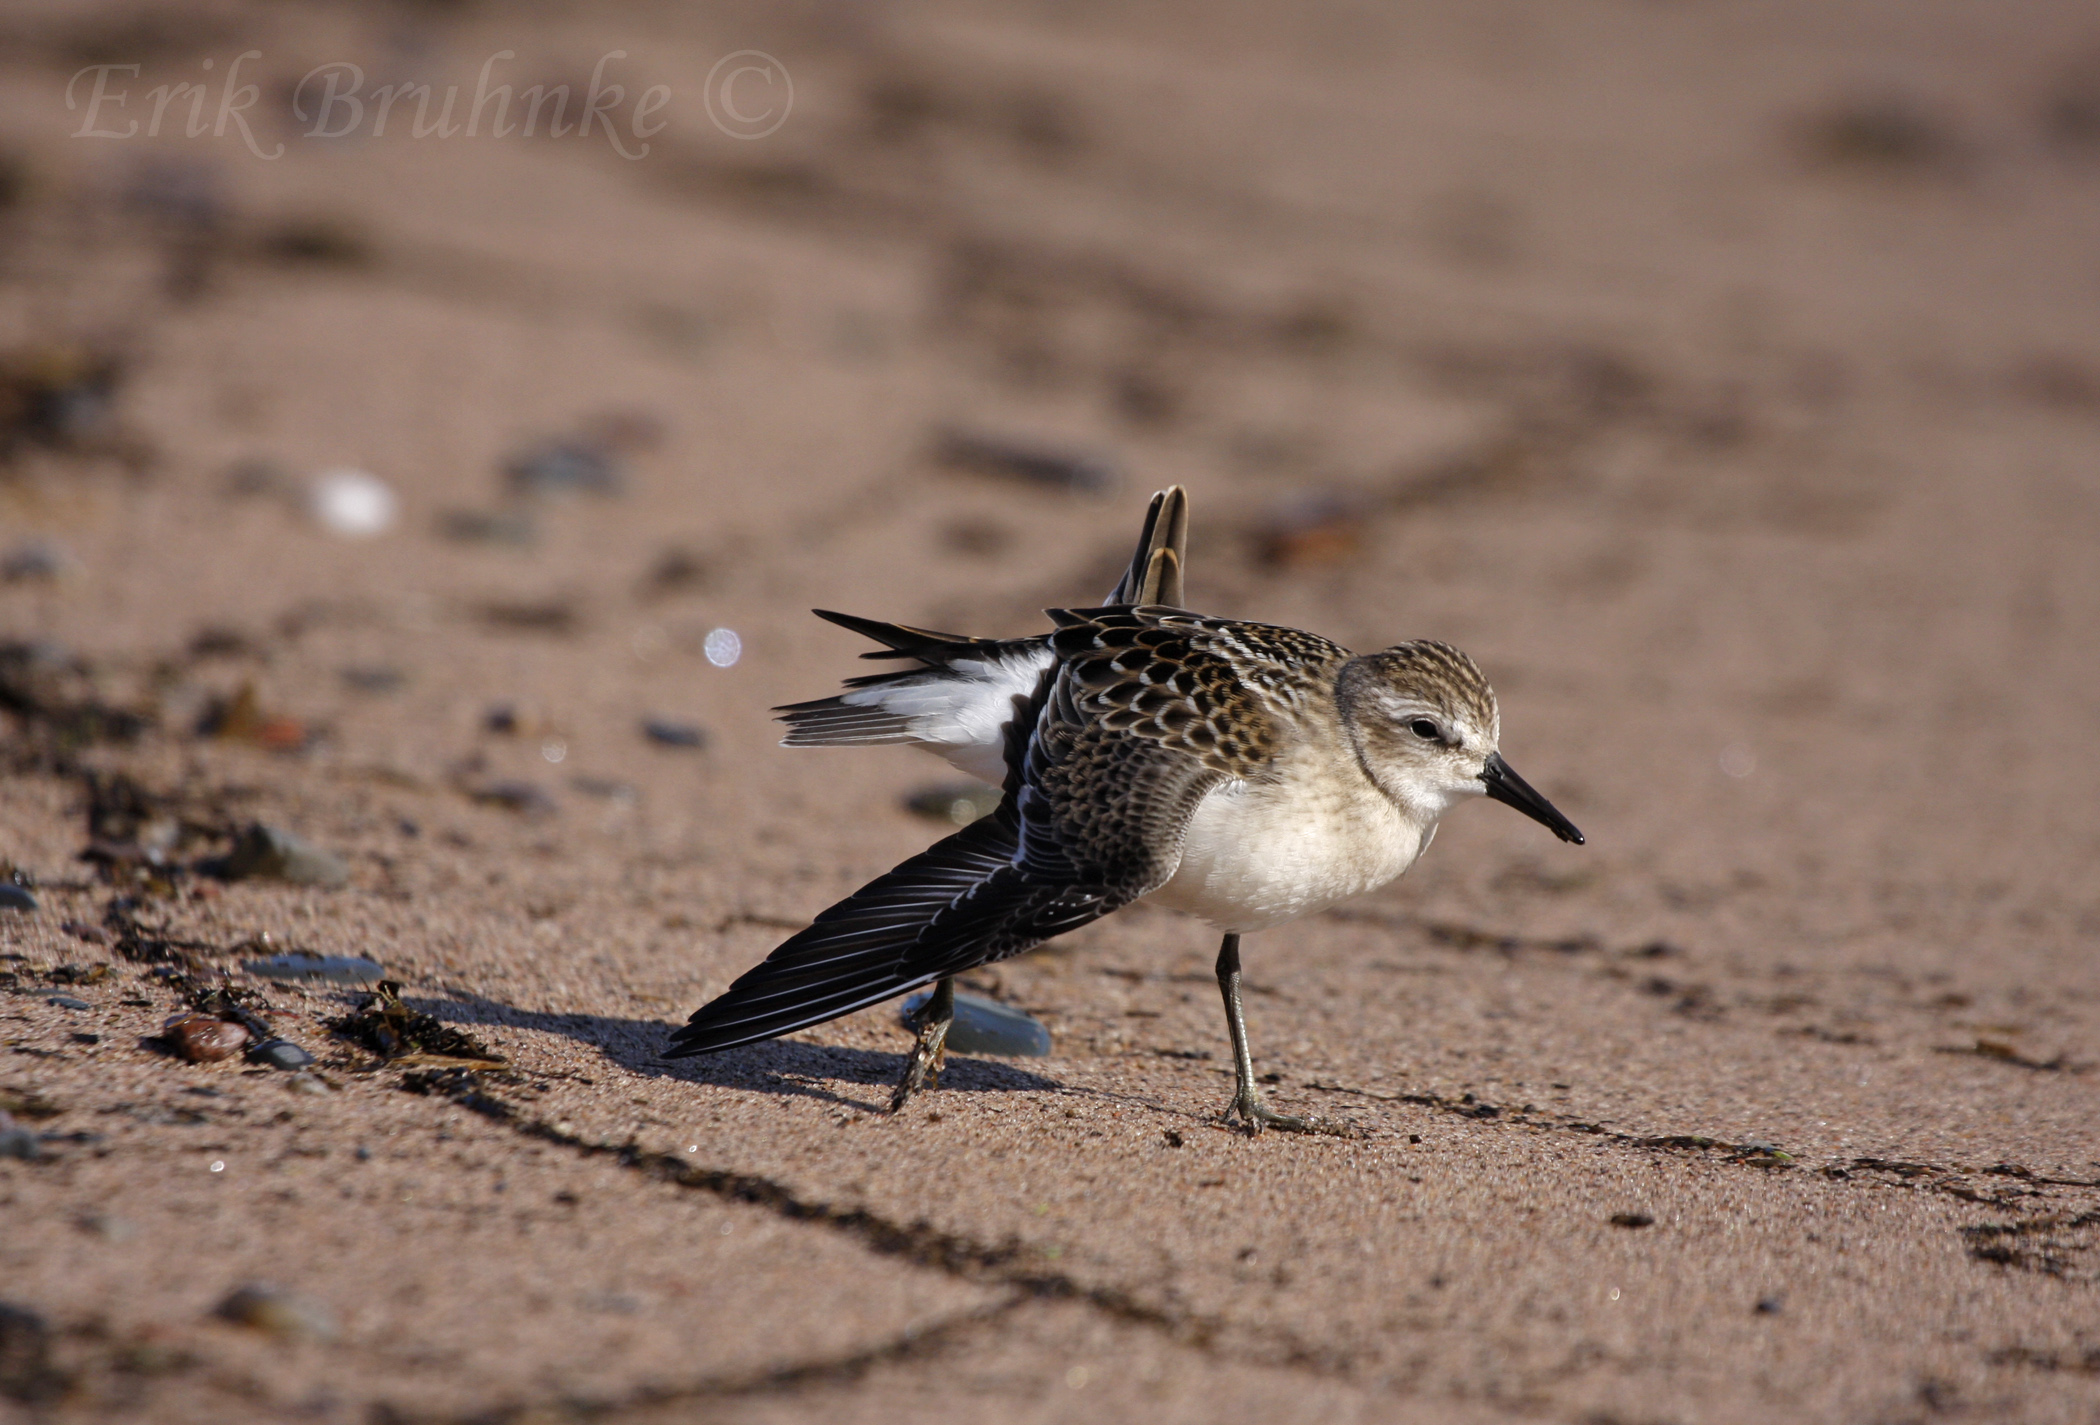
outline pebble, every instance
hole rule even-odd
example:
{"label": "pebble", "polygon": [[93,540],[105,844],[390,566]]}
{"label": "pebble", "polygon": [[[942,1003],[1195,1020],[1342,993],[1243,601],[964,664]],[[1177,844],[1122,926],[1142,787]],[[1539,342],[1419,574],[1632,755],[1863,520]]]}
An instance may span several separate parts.
{"label": "pebble", "polygon": [[255,1283],[239,1287],[222,1300],[214,1311],[222,1319],[280,1338],[330,1341],[336,1338],[337,1329],[333,1314],[322,1303],[269,1284]]}
{"label": "pebble", "polygon": [[343,984],[372,983],[383,977],[386,971],[380,962],[360,956],[326,956],[303,952],[293,952],[270,957],[242,962],[242,968],[251,975],[283,983],[314,981]]}
{"label": "pebble", "polygon": [[330,1085],[316,1073],[303,1071],[292,1074],[284,1083],[288,1091],[310,1096],[325,1096],[332,1091]]}
{"label": "pebble", "polygon": [[38,902],[29,891],[11,882],[0,881],[0,908],[25,912],[32,912],[38,909]]}
{"label": "pebble", "polygon": [[268,1065],[273,1068],[294,1072],[305,1070],[315,1062],[314,1056],[299,1045],[283,1039],[271,1039],[253,1047],[248,1053],[249,1061]]}
{"label": "pebble", "polygon": [[23,1161],[35,1161],[42,1155],[37,1135],[31,1130],[21,1125],[4,1110],[0,1110],[0,1159],[15,1159]]}
{"label": "pebble", "polygon": [[647,719],[642,724],[642,730],[646,738],[653,743],[665,747],[696,750],[704,747],[707,741],[705,732],[695,725],[660,719]]}
{"label": "pebble", "polygon": [[[946,1038],[946,1047],[953,1052],[1023,1057],[1047,1057],[1052,1051],[1052,1039],[1047,1027],[1027,1013],[979,996],[957,991],[955,998],[955,1016]],[[908,1028],[915,1028],[910,1019],[927,1001],[931,994],[921,993],[908,997],[902,1006]]]}
{"label": "pebble", "polygon": [[72,996],[56,994],[46,996],[46,1003],[55,1006],[71,1010],[89,1010],[94,1007],[91,1003]]}
{"label": "pebble", "polygon": [[362,538],[380,535],[393,525],[399,511],[399,499],[388,484],[369,472],[347,467],[325,470],[315,477],[309,489],[309,508],[315,519],[327,530],[346,537]]}
{"label": "pebble", "polygon": [[914,791],[905,799],[906,808],[917,814],[949,822],[956,826],[965,826],[995,811],[1003,797],[1001,789],[976,781],[932,784]]}
{"label": "pebble", "polygon": [[349,879],[349,866],[342,858],[312,845],[285,830],[257,822],[243,831],[232,852],[226,857],[221,870],[228,880],[238,880],[261,876],[303,885],[340,886]]}
{"label": "pebble", "polygon": [[62,932],[87,943],[103,946],[109,945],[110,936],[104,928],[90,924],[76,921],[66,921],[61,926]]}
{"label": "pebble", "polygon": [[238,1054],[250,1037],[247,1030],[241,1025],[199,1013],[190,1013],[169,1018],[164,1027],[163,1036],[185,1060],[195,1063],[224,1061]]}

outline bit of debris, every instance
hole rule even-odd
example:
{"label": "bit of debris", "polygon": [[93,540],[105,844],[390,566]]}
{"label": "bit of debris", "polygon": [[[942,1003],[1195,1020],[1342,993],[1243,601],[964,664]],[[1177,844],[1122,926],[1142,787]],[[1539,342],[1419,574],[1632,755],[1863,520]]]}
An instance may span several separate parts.
{"label": "bit of debris", "polygon": [[469,1035],[403,1003],[400,983],[383,980],[354,1012],[328,1022],[332,1031],[396,1066],[437,1068],[505,1066],[508,1062]]}
{"label": "bit of debris", "polygon": [[1612,1226],[1628,1229],[1639,1229],[1651,1226],[1655,1220],[1652,1215],[1644,1212],[1620,1212],[1612,1215],[1609,1219]]}
{"label": "bit of debris", "polygon": [[27,913],[36,911],[39,907],[36,899],[28,890],[9,881],[0,880],[0,909]]}

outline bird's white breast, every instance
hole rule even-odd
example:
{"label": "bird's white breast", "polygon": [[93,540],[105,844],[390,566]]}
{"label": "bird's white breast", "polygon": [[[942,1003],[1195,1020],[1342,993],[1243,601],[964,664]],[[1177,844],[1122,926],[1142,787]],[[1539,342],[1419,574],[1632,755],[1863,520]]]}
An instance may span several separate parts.
{"label": "bird's white breast", "polygon": [[1152,903],[1194,914],[1227,932],[1246,932],[1272,927],[1387,883],[1405,870],[1425,847],[1427,836],[1366,779],[1355,776],[1300,779],[1287,776],[1272,782],[1227,784],[1202,800],[1190,821],[1178,870],[1165,886],[1147,898]]}

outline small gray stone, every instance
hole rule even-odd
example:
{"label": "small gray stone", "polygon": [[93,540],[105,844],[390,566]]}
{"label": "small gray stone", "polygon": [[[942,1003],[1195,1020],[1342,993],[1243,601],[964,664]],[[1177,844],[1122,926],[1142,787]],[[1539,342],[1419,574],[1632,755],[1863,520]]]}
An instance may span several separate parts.
{"label": "small gray stone", "polygon": [[235,847],[223,864],[223,872],[230,881],[264,876],[296,884],[332,887],[344,884],[349,878],[349,866],[343,859],[281,829],[254,822],[241,835]]}
{"label": "small gray stone", "polygon": [[279,1069],[294,1072],[309,1068],[315,1061],[313,1055],[299,1045],[283,1039],[270,1039],[249,1050],[249,1060]]}
{"label": "small gray stone", "polygon": [[90,1003],[72,996],[60,994],[47,995],[45,1003],[70,1010],[90,1010],[95,1007]]}
{"label": "small gray stone", "polygon": [[0,909],[30,912],[38,910],[38,903],[32,894],[24,888],[7,881],[0,881]]}

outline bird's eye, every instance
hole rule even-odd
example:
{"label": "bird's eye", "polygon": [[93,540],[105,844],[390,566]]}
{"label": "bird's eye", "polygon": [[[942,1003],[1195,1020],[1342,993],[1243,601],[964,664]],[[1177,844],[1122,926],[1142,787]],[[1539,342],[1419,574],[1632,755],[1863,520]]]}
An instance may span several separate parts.
{"label": "bird's eye", "polygon": [[1425,718],[1417,718],[1409,724],[1410,730],[1416,735],[1426,741],[1442,741],[1441,729],[1432,720]]}

